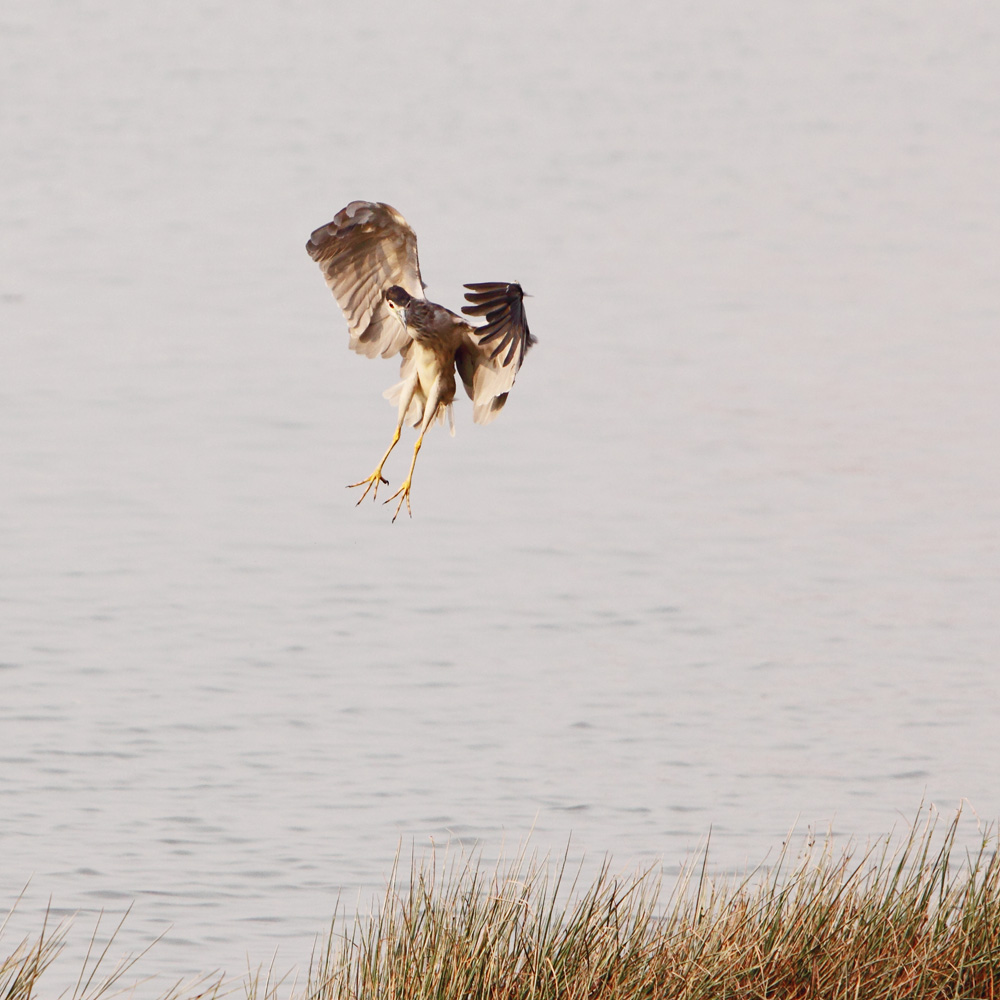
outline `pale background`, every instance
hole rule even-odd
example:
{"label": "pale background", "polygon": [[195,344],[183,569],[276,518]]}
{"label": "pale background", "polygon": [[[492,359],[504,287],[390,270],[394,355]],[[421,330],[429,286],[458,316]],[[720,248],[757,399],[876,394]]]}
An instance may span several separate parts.
{"label": "pale background", "polygon": [[[30,882],[16,926],[35,933],[49,897],[57,916],[81,910],[61,975],[74,976],[95,912],[132,909],[121,947],[140,948],[171,927],[142,969],[172,975],[255,964],[302,965],[342,895],[349,910],[381,888],[398,845],[532,843],[551,850],[673,870],[711,834],[714,871],[763,861],[795,823],[862,838],[906,824],[924,802],[990,819],[1000,814],[1000,336],[1000,9],[994,3],[844,2],[458,3],[7,0],[0,28],[0,911]],[[480,429],[461,400],[455,440],[436,429],[425,442],[414,482],[412,522],[368,504],[356,510],[344,485],[367,475],[389,440],[394,415],[380,393],[397,379],[396,365],[350,355],[342,317],[303,248],[309,232],[355,197],[390,201],[417,229],[429,296],[455,309],[462,281],[521,280],[537,344],[499,421]],[[399,484],[411,436],[385,471]]]}

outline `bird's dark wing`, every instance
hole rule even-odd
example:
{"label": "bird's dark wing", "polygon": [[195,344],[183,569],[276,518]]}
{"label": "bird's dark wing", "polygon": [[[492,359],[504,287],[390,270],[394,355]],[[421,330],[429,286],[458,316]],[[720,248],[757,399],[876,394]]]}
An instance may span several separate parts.
{"label": "bird's dark wing", "polygon": [[503,406],[527,351],[536,340],[529,330],[523,306],[523,291],[518,283],[487,282],[464,285],[469,290],[465,296],[470,305],[462,307],[462,312],[474,316],[485,316],[487,323],[480,327],[470,327],[468,335],[456,358],[459,373],[474,404],[474,420],[478,423],[486,423],[493,419]]}
{"label": "bird's dark wing", "polygon": [[337,213],[332,222],[315,230],[306,246],[307,252],[317,262],[347,321],[352,349],[369,357],[390,357],[411,341],[402,324],[386,305],[384,292],[393,285],[399,285],[416,298],[423,298],[423,284],[420,277],[416,236],[400,213],[387,204],[361,201],[354,201]]}

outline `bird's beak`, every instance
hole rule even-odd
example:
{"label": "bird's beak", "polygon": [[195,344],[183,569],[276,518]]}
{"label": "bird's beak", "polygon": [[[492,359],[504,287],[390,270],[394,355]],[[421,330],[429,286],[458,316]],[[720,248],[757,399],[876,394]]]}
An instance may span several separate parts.
{"label": "bird's beak", "polygon": [[394,311],[397,318],[405,329],[406,327],[406,309],[403,307],[397,307]]}

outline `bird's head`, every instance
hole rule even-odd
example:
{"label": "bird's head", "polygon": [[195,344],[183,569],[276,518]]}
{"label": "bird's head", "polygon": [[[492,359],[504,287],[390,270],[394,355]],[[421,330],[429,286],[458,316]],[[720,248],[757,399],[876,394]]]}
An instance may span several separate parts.
{"label": "bird's head", "polygon": [[398,285],[394,285],[385,291],[385,299],[389,309],[400,321],[405,327],[406,321],[405,310],[412,301],[412,296],[404,289]]}
{"label": "bird's head", "polygon": [[405,289],[398,285],[392,285],[385,293],[385,297],[391,308],[404,308],[410,304],[412,297]]}

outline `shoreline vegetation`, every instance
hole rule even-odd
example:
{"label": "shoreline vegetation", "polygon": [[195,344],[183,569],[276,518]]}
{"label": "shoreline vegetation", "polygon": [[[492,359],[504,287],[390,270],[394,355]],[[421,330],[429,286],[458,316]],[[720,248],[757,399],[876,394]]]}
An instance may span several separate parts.
{"label": "shoreline vegetation", "polygon": [[[982,828],[975,850],[957,848],[958,815],[940,829],[935,815],[922,813],[903,835],[836,849],[832,837],[785,841],[773,862],[740,877],[710,875],[707,850],[668,886],[657,869],[630,874],[616,873],[608,860],[586,884],[566,859],[537,858],[523,849],[512,859],[485,867],[478,856],[414,859],[404,871],[398,857],[383,900],[366,916],[334,923],[327,938],[316,949],[304,982],[261,970],[235,980],[216,977],[155,993],[163,1000],[233,996],[256,1000],[699,1000],[810,1000],[818,998],[991,1000],[1000,996],[1000,863],[996,827]],[[63,924],[9,949],[0,930],[0,1000],[46,999],[45,971],[57,959],[68,928]],[[93,943],[75,989],[64,996],[78,1000],[145,995],[129,976],[137,957],[107,970],[110,941],[102,949]]]}

